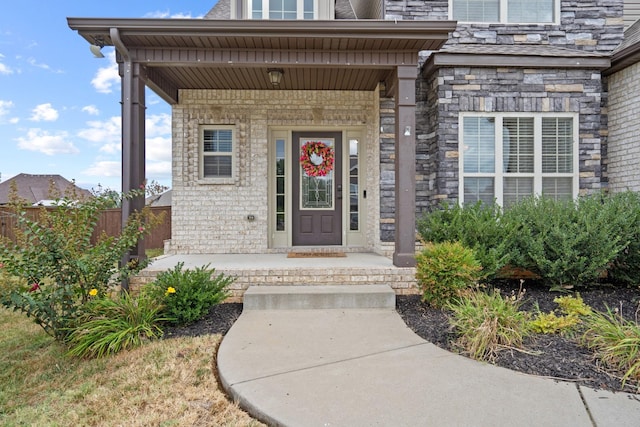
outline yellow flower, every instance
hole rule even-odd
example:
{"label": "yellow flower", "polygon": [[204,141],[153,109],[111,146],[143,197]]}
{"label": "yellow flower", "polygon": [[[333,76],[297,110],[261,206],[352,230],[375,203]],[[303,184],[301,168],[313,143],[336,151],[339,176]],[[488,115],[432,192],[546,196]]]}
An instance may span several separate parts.
{"label": "yellow flower", "polygon": [[167,295],[172,294],[176,293],[176,292],[175,288],[171,287],[168,287],[165,293],[165,296],[169,296]]}
{"label": "yellow flower", "polygon": [[93,288],[89,291],[89,295],[92,296],[92,297],[97,295],[98,294],[98,290],[94,288]]}

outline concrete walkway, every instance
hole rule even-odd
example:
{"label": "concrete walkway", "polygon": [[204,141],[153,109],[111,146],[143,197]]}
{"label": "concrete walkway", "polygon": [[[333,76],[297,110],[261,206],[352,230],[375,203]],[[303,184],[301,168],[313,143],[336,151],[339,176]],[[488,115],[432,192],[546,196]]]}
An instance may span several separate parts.
{"label": "concrete walkway", "polygon": [[408,329],[393,307],[375,308],[344,304],[341,309],[327,308],[331,303],[324,294],[323,302],[318,305],[301,302],[304,298],[293,299],[293,310],[287,304],[268,302],[250,303],[225,337],[219,349],[218,366],[223,386],[253,416],[273,426],[482,426],[492,427],[509,426],[616,426],[640,426],[640,396],[600,391],[520,373],[478,362],[447,352],[420,338]]}

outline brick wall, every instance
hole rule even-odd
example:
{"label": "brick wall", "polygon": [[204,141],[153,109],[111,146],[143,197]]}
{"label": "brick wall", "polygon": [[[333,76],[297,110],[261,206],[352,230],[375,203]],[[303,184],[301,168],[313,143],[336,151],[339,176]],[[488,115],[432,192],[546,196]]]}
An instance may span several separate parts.
{"label": "brick wall", "polygon": [[[378,165],[378,98],[375,92],[208,90],[181,90],[179,104],[173,108],[173,180],[172,239],[168,250],[172,253],[258,253],[268,251],[268,199],[267,141],[269,126],[342,129],[348,126],[367,126],[367,162],[371,165]],[[199,125],[235,125],[237,130],[236,177],[230,184],[208,184],[199,179]],[[367,245],[372,250],[379,246],[377,226],[379,209],[374,206],[367,214]],[[377,187],[379,176],[376,168],[369,168],[367,175],[367,198],[373,206],[380,196]],[[255,221],[247,221],[247,215],[255,215]]]}
{"label": "brick wall", "polygon": [[626,190],[640,191],[640,71],[640,64],[637,63],[622,70],[608,78],[609,92],[609,125],[608,138],[609,142],[607,147],[609,188],[614,192]]}

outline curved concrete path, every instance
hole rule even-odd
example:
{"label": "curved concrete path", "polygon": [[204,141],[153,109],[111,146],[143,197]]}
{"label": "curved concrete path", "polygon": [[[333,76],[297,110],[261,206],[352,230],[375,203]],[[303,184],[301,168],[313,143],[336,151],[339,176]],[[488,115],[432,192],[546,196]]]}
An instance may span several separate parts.
{"label": "curved concrete path", "polygon": [[520,426],[616,426],[640,426],[640,396],[592,390],[572,384],[528,375],[481,363],[445,351],[415,335],[393,309],[248,310],[246,308],[222,341],[217,358],[220,377],[226,390],[253,416],[273,426],[465,426],[509,427]]}

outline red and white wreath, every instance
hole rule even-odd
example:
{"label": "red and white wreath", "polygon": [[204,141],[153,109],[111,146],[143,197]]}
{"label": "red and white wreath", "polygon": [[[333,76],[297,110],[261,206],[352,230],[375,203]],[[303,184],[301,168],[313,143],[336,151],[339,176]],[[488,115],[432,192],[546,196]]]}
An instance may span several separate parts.
{"label": "red and white wreath", "polygon": [[301,155],[299,160],[302,167],[307,176],[316,177],[325,176],[334,169],[334,148],[320,141],[309,141],[301,147]]}

